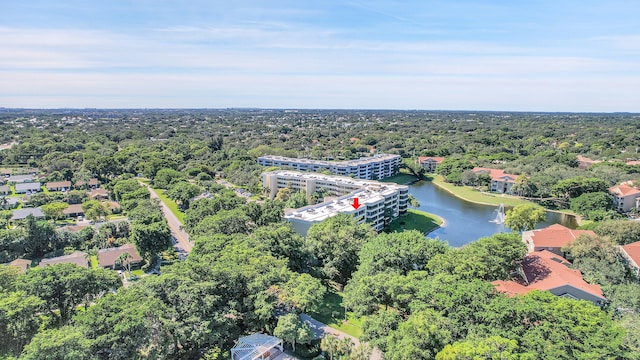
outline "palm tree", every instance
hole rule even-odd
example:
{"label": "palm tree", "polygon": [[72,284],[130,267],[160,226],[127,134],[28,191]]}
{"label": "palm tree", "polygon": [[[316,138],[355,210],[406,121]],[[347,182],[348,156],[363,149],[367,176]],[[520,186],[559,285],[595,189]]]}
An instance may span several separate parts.
{"label": "palm tree", "polygon": [[328,353],[329,353],[329,359],[332,360],[334,355],[338,355],[337,353],[339,349],[339,344],[340,342],[338,338],[332,335],[328,335],[324,337],[323,337],[320,344],[322,350]]}
{"label": "palm tree", "polygon": [[361,344],[353,348],[350,354],[350,360],[366,360],[370,359],[372,353],[372,349],[370,345],[366,343],[361,343]]}
{"label": "palm tree", "polygon": [[85,261],[86,259],[90,267],[92,267],[91,264],[91,259],[93,256],[97,256],[98,251],[96,248],[92,248],[87,251],[85,255]]}
{"label": "palm tree", "polygon": [[124,252],[116,259],[115,264],[126,268],[127,272],[131,275],[130,266],[130,260],[132,257],[128,252]]}

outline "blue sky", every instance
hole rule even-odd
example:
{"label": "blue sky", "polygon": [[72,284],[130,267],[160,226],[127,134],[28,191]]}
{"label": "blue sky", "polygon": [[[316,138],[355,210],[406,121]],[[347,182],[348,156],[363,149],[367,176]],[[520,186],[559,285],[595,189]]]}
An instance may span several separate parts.
{"label": "blue sky", "polygon": [[42,108],[74,107],[147,108],[185,107],[344,108],[396,109],[563,111],[640,111],[640,1],[624,1],[512,1],[330,1],[248,1],[164,1],[160,0],[128,1],[65,1],[32,0],[4,2],[0,19],[0,106]]}

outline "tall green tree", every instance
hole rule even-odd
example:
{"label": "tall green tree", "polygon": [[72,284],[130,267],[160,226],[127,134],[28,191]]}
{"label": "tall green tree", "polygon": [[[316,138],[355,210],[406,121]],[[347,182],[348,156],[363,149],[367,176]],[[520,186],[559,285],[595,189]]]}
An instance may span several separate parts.
{"label": "tall green tree", "polygon": [[519,205],[507,211],[505,219],[505,225],[510,229],[517,232],[520,232],[534,229],[537,223],[544,221],[546,218],[546,212],[542,207],[531,204],[522,204],[524,205]]}
{"label": "tall green tree", "polygon": [[22,281],[18,284],[18,288],[45,301],[45,307],[54,318],[61,324],[66,324],[76,311],[78,305],[84,304],[85,308],[94,300],[105,292],[121,287],[121,281],[115,272],[102,269],[88,269],[72,264],[58,264],[40,268],[35,268],[31,270],[22,277]]}
{"label": "tall green tree", "polygon": [[347,214],[340,214],[312,226],[308,231],[305,241],[305,245],[309,253],[313,256],[311,261],[312,267],[320,276],[337,282],[344,285],[355,271],[358,264],[358,253],[363,245],[374,235],[373,229],[367,224],[357,224],[354,218]]}

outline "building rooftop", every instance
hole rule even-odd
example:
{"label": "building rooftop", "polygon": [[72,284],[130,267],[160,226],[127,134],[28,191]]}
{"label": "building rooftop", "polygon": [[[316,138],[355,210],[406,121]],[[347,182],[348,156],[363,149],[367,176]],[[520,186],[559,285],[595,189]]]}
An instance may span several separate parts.
{"label": "building rooftop", "polygon": [[421,163],[431,160],[436,162],[438,164],[442,162],[445,158],[443,157],[418,157],[418,162]]}
{"label": "building rooftop", "polygon": [[533,243],[534,247],[552,247],[561,248],[572,242],[581,235],[597,235],[591,230],[576,230],[570,229],[560,224],[555,224],[544,228],[530,231],[523,233],[523,237],[529,235]]}
{"label": "building rooftop", "polygon": [[267,159],[277,161],[302,163],[322,165],[328,167],[337,166],[335,167],[356,166],[376,162],[387,160],[399,159],[401,155],[385,154],[379,154],[371,157],[367,157],[354,160],[338,161],[317,160],[302,158],[292,158],[279,156],[269,155],[259,157],[259,159]]}
{"label": "building rooftop", "polygon": [[640,266],[640,241],[639,241],[637,242],[636,242],[621,246],[623,250],[631,260],[633,260],[637,266]]}
{"label": "building rooftop", "polygon": [[34,179],[34,175],[27,174],[29,175],[11,175],[8,179],[9,182],[21,183],[22,182],[29,182],[33,180]]}
{"label": "building rooftop", "polygon": [[132,263],[142,261],[142,258],[139,254],[136,248],[133,244],[127,244],[119,247],[103,249],[99,250],[97,255],[100,267],[112,267],[116,265],[116,261],[121,254],[125,253],[129,253],[131,257],[129,261]]}
{"label": "building rooftop", "polygon": [[519,175],[505,173],[505,171],[500,169],[496,169],[479,167],[472,168],[472,171],[478,173],[486,173],[490,176],[491,180],[496,180],[510,182],[515,182]]}
{"label": "building rooftop", "polygon": [[44,185],[48,188],[61,188],[65,187],[70,188],[71,186],[71,182],[69,181],[59,181],[55,182],[48,182]]}
{"label": "building rooftop", "polygon": [[632,195],[640,195],[640,191],[632,181],[627,181],[613,187],[609,188],[609,192],[617,196],[621,196],[624,197]]}
{"label": "building rooftop", "polygon": [[68,263],[75,264],[79,266],[87,268],[88,266],[87,253],[77,251],[71,254],[52,258],[44,259],[40,262],[39,266],[42,267],[58,264],[64,263]]}
{"label": "building rooftop", "polygon": [[32,183],[17,183],[15,186],[15,191],[21,191],[26,190],[24,191],[39,190],[41,186],[42,185],[38,182],[34,182]]}
{"label": "building rooftop", "polygon": [[511,295],[523,294],[533,290],[551,290],[568,285],[600,298],[606,300],[599,285],[586,283],[583,279],[579,270],[569,268],[570,263],[565,258],[548,251],[544,250],[527,255],[523,260],[522,269],[526,278],[520,278],[514,281],[504,281],[500,280],[492,282],[498,291]]}
{"label": "building rooftop", "polygon": [[38,208],[24,208],[16,210],[13,211],[11,220],[19,220],[26,219],[29,215],[33,215],[36,218],[44,218],[45,216],[40,207],[36,207]]}
{"label": "building rooftop", "polygon": [[74,214],[83,214],[84,212],[82,208],[82,204],[72,204],[67,207],[67,208],[63,210],[63,214],[67,215]]}

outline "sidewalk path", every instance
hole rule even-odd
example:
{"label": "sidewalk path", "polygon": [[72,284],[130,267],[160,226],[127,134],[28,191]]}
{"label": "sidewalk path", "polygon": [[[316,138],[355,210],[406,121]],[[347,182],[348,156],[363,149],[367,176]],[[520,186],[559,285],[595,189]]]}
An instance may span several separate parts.
{"label": "sidewalk path", "polygon": [[[331,335],[335,336],[340,339],[348,338],[352,340],[355,346],[359,346],[360,342],[357,338],[338,330],[331,327],[313,318],[308,315],[304,313],[300,315],[302,321],[306,322],[311,328],[317,338],[321,338],[327,335]],[[371,354],[370,360],[383,360],[383,355],[379,350],[374,348],[372,355]]]}

